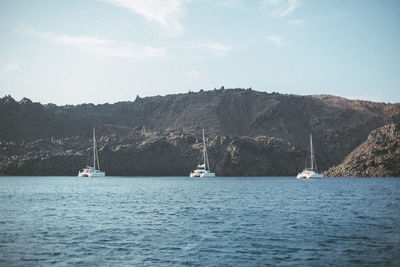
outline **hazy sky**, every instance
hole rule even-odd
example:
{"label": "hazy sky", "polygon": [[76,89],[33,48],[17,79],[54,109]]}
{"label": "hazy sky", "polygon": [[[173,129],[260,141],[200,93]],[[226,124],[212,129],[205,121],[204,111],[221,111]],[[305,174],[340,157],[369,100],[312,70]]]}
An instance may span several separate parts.
{"label": "hazy sky", "polygon": [[18,100],[24,96],[43,103],[67,104],[116,102],[136,99],[136,95],[144,96],[161,95],[219,88],[251,88],[261,91],[295,94],[330,94],[376,101],[400,102],[400,0],[375,0],[214,0],[0,0],[0,97],[10,94]]}

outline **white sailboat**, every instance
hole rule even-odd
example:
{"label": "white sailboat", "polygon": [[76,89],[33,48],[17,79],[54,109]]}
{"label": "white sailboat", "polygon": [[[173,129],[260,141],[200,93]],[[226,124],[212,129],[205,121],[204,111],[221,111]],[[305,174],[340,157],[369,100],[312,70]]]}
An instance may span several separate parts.
{"label": "white sailboat", "polygon": [[318,173],[317,170],[317,168],[315,156],[314,152],[312,139],[312,135],[310,135],[310,160],[311,166],[309,167],[305,166],[307,167],[300,173],[298,173],[297,178],[298,179],[321,178],[323,177],[323,175]]}
{"label": "white sailboat", "polygon": [[198,168],[194,170],[190,173],[190,177],[202,177],[200,178],[207,177],[215,177],[215,173],[213,172],[211,172],[209,164],[208,155],[206,147],[204,133],[204,128],[202,132],[203,134],[203,164],[199,165],[198,164]]}
{"label": "white sailboat", "polygon": [[[96,144],[95,131],[95,127],[93,130],[93,167],[89,166],[88,166],[78,173],[78,177],[103,177],[105,176],[105,172],[100,171],[99,161],[98,157],[98,153]],[[96,161],[97,163],[97,170],[96,167]]]}

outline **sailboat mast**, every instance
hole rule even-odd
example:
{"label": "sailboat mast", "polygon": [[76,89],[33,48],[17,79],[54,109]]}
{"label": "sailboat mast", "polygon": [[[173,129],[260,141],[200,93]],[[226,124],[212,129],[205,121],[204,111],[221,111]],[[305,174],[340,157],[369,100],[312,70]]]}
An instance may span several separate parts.
{"label": "sailboat mast", "polygon": [[310,136],[310,152],[311,156],[310,154],[311,158],[311,170],[314,170],[314,153],[313,148],[312,137],[312,133]]}
{"label": "sailboat mast", "polygon": [[204,129],[202,130],[203,144],[203,153],[204,167],[206,170],[206,163],[207,165],[206,158],[206,149],[205,142]]}
{"label": "sailboat mast", "polygon": [[96,147],[95,132],[95,128],[93,128],[93,167],[95,171],[96,168]]}
{"label": "sailboat mast", "polygon": [[100,172],[99,158],[98,154],[99,156],[98,150],[96,145],[96,152],[97,158],[96,156],[97,163],[97,167],[99,168],[97,168]]}

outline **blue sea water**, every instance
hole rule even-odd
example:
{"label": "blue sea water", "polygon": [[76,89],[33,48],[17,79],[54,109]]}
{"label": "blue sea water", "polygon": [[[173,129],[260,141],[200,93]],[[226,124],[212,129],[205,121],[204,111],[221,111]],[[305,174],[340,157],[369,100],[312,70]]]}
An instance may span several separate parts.
{"label": "blue sea water", "polygon": [[377,179],[365,178],[360,179],[330,178],[319,180],[298,180],[293,177],[224,178],[192,179],[184,177],[115,177],[93,178],[61,177],[0,177],[0,266],[45,266],[49,265],[106,266],[237,266],[293,265],[297,266],[330,265],[373,265],[400,266],[400,178]]}

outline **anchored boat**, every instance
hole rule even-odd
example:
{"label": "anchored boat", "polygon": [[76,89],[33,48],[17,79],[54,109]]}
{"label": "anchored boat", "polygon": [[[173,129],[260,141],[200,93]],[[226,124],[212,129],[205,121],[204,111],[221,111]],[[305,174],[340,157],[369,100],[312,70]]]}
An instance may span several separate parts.
{"label": "anchored boat", "polygon": [[[93,167],[89,166],[88,166],[78,173],[78,177],[103,177],[105,176],[105,172],[100,171],[99,161],[98,157],[98,153],[96,144],[95,131],[95,127],[93,130]],[[96,167],[96,161],[97,163],[97,170]]]}
{"label": "anchored boat", "polygon": [[307,167],[307,162],[306,164],[306,168],[300,173],[298,173],[297,178],[298,179],[321,178],[323,177],[323,175],[318,173],[317,171],[317,167],[314,150],[313,148],[312,135],[310,135],[310,167]]}
{"label": "anchored boat", "polygon": [[202,177],[200,178],[207,177],[215,177],[215,173],[213,172],[211,172],[209,164],[208,155],[206,147],[204,133],[204,128],[202,132],[203,136],[203,164],[199,165],[198,164],[198,168],[194,170],[190,173],[190,177]]}

